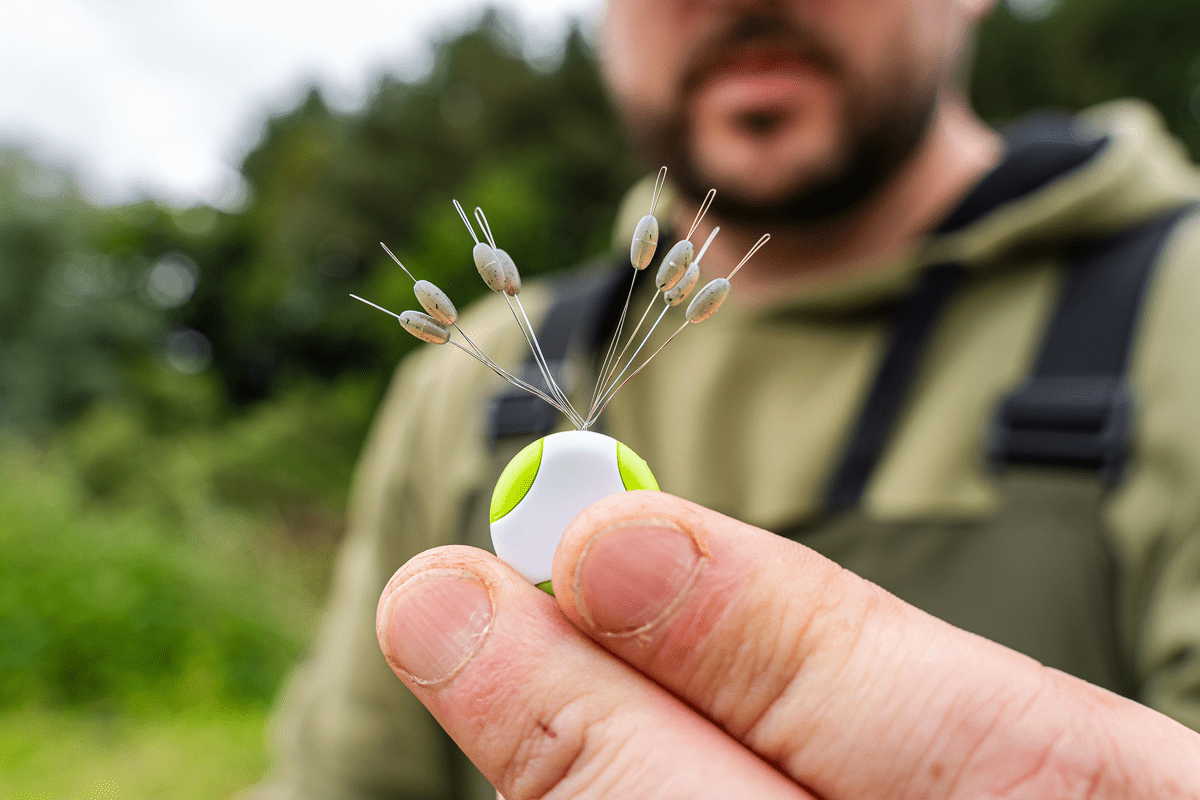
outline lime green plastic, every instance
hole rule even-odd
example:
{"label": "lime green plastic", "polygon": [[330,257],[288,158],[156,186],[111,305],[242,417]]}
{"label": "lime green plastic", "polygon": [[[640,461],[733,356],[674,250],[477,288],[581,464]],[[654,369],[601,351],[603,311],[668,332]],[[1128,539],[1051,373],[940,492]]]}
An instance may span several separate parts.
{"label": "lime green plastic", "polygon": [[617,454],[618,466],[622,482],[626,490],[647,490],[660,491],[659,486],[647,463],[630,448],[619,441],[617,447]]}
{"label": "lime green plastic", "polygon": [[542,590],[552,596],[555,596],[552,586],[552,581],[549,580],[536,584],[537,588]]}
{"label": "lime green plastic", "polygon": [[542,459],[543,439],[540,439],[521,450],[504,469],[496,484],[490,507],[490,522],[496,522],[515,508],[529,491],[537,475]]}

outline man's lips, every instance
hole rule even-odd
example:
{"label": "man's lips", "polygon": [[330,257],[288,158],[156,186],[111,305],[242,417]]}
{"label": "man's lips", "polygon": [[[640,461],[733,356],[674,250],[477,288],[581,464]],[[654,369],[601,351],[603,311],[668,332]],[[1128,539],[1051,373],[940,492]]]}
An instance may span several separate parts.
{"label": "man's lips", "polygon": [[690,92],[694,103],[711,108],[719,108],[734,114],[761,110],[784,110],[812,95],[814,91],[828,90],[831,77],[829,70],[817,60],[794,52],[771,49],[750,49],[710,63],[703,72],[694,76]]}
{"label": "man's lips", "polygon": [[787,108],[811,96],[814,91],[827,87],[828,77],[812,70],[798,69],[785,70],[721,72],[711,77],[699,86],[695,96],[697,103],[707,106],[724,108],[732,112],[759,109]]}

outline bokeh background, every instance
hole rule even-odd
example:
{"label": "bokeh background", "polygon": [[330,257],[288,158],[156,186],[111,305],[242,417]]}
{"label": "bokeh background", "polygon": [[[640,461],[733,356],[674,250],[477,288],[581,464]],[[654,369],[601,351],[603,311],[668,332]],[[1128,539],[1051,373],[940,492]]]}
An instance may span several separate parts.
{"label": "bokeh background", "polygon": [[[410,283],[379,249],[380,240],[463,305],[482,292],[451,197],[482,207],[527,277],[567,266],[609,248],[611,224],[622,192],[645,170],[628,147],[597,75],[591,19],[547,30],[516,10],[464,8],[418,31],[398,30],[389,60],[388,18],[357,20],[376,40],[374,61],[344,63],[338,76],[255,99],[261,115],[222,175],[182,161],[150,195],[133,200],[117,179],[100,180],[104,124],[120,132],[120,105],[81,126],[93,149],[69,160],[60,145],[0,127],[0,798],[225,798],[260,777],[265,766],[263,728],[272,699],[312,635],[338,538],[355,459],[393,366],[416,344],[387,317],[348,300],[351,291],[399,308],[411,305]],[[1194,158],[1200,155],[1200,5],[1193,0],[1006,0],[981,29],[971,90],[977,109],[997,125],[1038,107],[1073,109],[1131,94],[1152,101]],[[158,114],[195,113],[165,78],[139,104],[161,102]],[[290,4],[250,4],[287,35]],[[66,45],[57,56],[79,76],[89,71],[88,59]],[[4,79],[11,98],[22,77],[10,58]],[[208,23],[237,28],[240,15],[231,13]]]}

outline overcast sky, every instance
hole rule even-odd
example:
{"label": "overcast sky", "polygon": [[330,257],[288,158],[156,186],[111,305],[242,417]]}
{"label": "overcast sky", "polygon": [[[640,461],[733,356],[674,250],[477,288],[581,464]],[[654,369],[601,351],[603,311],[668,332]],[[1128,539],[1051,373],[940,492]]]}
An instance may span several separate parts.
{"label": "overcast sky", "polygon": [[[39,158],[76,167],[90,199],[103,203],[124,203],[146,194],[179,208],[202,202],[228,207],[236,203],[238,183],[236,165],[257,136],[267,115],[291,107],[310,84],[320,84],[331,104],[347,110],[359,104],[384,71],[415,78],[430,65],[427,43],[440,33],[456,31],[476,19],[486,4],[479,0],[83,0],[16,0],[6,3],[0,45],[0,146],[22,145]],[[510,9],[521,23],[533,52],[544,52],[560,40],[571,18],[595,18],[597,0],[498,0],[490,4]]]}

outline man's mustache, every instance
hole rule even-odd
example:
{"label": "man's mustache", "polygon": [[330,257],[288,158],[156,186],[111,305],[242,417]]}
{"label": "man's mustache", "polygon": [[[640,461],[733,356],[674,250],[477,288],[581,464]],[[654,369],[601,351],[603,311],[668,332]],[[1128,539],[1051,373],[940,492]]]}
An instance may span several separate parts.
{"label": "man's mustache", "polygon": [[677,89],[677,96],[682,102],[713,75],[742,55],[758,50],[772,58],[802,63],[834,77],[845,73],[844,65],[836,50],[812,27],[770,8],[754,8],[740,12],[694,46],[686,57]]}

